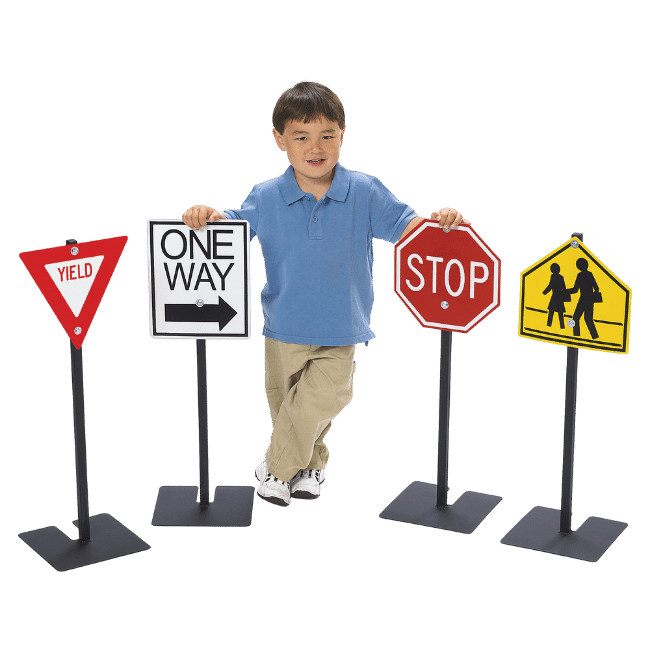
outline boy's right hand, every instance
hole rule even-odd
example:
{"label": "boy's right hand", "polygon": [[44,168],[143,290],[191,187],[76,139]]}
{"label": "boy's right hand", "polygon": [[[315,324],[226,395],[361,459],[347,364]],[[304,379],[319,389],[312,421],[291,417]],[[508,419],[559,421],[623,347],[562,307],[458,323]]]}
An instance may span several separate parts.
{"label": "boy's right hand", "polygon": [[183,221],[185,224],[193,229],[199,229],[206,225],[206,223],[226,219],[226,217],[214,209],[207,206],[199,205],[192,207],[183,214]]}

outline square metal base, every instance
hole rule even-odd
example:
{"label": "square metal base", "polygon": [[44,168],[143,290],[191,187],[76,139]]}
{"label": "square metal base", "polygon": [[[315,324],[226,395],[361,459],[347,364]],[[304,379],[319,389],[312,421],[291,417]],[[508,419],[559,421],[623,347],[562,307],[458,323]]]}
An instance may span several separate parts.
{"label": "square metal base", "polygon": [[411,484],[379,515],[381,518],[431,527],[468,534],[472,533],[502,499],[501,497],[472,492],[464,492],[454,504],[440,508],[436,507],[437,485],[415,481]]}
{"label": "square metal base", "polygon": [[213,502],[206,506],[202,506],[197,500],[199,489],[195,486],[164,486],[160,488],[152,522],[153,526],[192,526],[215,527],[243,527],[251,525],[254,496],[254,488],[249,486],[220,486],[216,488]]}
{"label": "square metal base", "polygon": [[594,517],[588,518],[578,529],[567,534],[559,533],[561,510],[538,506],[531,510],[500,542],[504,544],[560,555],[567,557],[593,562],[597,561],[613,543],[628,525],[626,523]]}
{"label": "square metal base", "polygon": [[[52,526],[19,534],[20,538],[59,572],[77,568],[150,549],[150,546],[106,512],[89,518],[91,537],[90,541],[82,543],[78,540],[72,540],[58,528]],[[77,520],[73,524],[78,525]]]}

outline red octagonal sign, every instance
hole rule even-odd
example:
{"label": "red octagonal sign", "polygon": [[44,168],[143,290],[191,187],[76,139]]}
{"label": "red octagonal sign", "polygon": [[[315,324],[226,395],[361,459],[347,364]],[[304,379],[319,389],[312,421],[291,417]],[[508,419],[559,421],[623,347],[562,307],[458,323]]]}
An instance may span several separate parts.
{"label": "red octagonal sign", "polygon": [[460,225],[457,229],[446,232],[435,221],[426,221],[399,241],[395,248],[395,291],[423,326],[452,331],[467,332],[500,305],[500,260],[469,225]]}

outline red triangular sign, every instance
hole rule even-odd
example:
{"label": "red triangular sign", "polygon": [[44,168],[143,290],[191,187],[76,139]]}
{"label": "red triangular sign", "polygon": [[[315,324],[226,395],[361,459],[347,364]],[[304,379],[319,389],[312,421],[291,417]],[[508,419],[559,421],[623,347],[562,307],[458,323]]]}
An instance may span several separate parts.
{"label": "red triangular sign", "polygon": [[126,243],[127,236],[82,243],[77,243],[59,247],[21,253],[20,257],[76,348],[80,349]]}

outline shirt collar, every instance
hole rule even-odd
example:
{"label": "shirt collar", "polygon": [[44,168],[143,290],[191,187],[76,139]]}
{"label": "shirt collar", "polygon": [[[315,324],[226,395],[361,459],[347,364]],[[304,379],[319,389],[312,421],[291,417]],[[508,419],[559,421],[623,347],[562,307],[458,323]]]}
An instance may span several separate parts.
{"label": "shirt collar", "polygon": [[[334,169],[334,177],[330,186],[325,196],[331,199],[341,202],[345,202],[349,189],[351,172],[338,163]],[[288,206],[303,198],[306,193],[298,185],[291,164],[279,179],[279,185],[281,193]]]}

